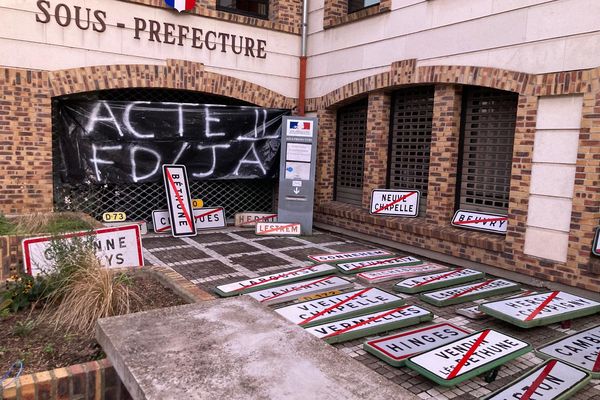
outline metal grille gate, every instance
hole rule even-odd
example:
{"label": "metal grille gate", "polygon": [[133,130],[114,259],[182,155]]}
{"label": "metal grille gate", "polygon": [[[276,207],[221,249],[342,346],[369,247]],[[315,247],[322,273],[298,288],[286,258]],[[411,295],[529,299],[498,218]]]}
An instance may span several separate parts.
{"label": "metal grille gate", "polygon": [[[151,221],[151,211],[158,209],[166,209],[166,199],[162,182],[130,184],[81,184],[73,185],[62,181],[60,177],[60,157],[56,130],[59,125],[56,105],[62,100],[109,100],[179,102],[188,103],[237,105],[252,105],[235,99],[189,91],[165,89],[151,89],[133,88],[90,92],[74,95],[54,98],[52,113],[53,123],[54,207],[56,211],[82,211],[100,220],[103,212],[112,211],[125,211],[129,219]],[[227,218],[232,218],[236,212],[247,211],[270,211],[275,207],[274,202],[277,186],[275,180],[224,180],[220,181],[190,181],[191,197],[203,199],[205,206],[221,206],[225,208]]]}
{"label": "metal grille gate", "polygon": [[518,94],[485,88],[469,87],[464,90],[462,142],[462,164],[460,180],[459,207],[477,211],[506,212],[508,208],[514,136],[518,101]]}
{"label": "metal grille gate", "polygon": [[337,119],[338,123],[337,130],[336,180],[336,200],[341,202],[353,204],[361,206],[362,200],[363,177],[364,171],[364,158],[366,134],[368,104],[366,100],[338,109]]}
{"label": "metal grille gate", "polygon": [[393,100],[390,146],[389,169],[389,187],[400,189],[418,189],[421,193],[421,200],[420,205],[421,211],[426,211],[426,204],[428,184],[432,124],[434,100],[434,87],[427,86],[401,90],[394,93]]}

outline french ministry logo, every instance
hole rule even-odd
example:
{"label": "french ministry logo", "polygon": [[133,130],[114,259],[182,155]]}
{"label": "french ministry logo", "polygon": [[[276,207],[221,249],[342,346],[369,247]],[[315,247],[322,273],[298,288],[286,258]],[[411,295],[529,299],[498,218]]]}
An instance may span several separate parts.
{"label": "french ministry logo", "polygon": [[170,7],[174,8],[179,12],[192,10],[195,6],[196,0],[165,0],[165,3]]}

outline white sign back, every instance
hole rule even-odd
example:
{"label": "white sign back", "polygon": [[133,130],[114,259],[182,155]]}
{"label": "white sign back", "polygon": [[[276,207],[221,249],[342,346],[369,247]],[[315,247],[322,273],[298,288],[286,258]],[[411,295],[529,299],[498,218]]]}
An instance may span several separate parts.
{"label": "white sign back", "polygon": [[80,232],[67,234],[56,237],[41,237],[24,239],[22,243],[23,250],[24,264],[29,274],[34,276],[54,268],[55,263],[52,253],[52,242],[56,240],[68,244],[77,239],[83,241],[92,240],[96,256],[100,261],[101,265],[108,268],[135,267],[144,265],[142,250],[140,230],[138,225],[129,225],[121,227],[96,229],[90,232]]}
{"label": "white sign back", "polygon": [[411,266],[395,267],[386,269],[364,272],[357,274],[358,279],[369,284],[383,282],[400,278],[420,275],[449,269],[447,267],[439,264],[431,263],[422,264]]}
{"label": "white sign back", "polygon": [[404,190],[388,190],[376,189],[372,191],[371,200],[370,212],[372,215],[416,217],[419,211],[419,206],[420,192],[417,190],[408,191]]}
{"label": "white sign back", "polygon": [[282,286],[278,286],[249,293],[249,296],[263,304],[270,305],[283,303],[297,299],[301,297],[333,290],[340,290],[353,287],[352,282],[335,276],[328,276],[304,281],[300,281]]}
{"label": "white sign back", "polygon": [[163,165],[163,174],[166,194],[170,219],[172,225],[171,230],[173,236],[178,237],[193,236],[197,235],[195,223],[193,216],[193,206],[188,183],[186,167],[182,165]]}
{"label": "white sign back", "polygon": [[405,257],[395,257],[380,259],[368,260],[355,262],[345,263],[340,263],[336,265],[342,272],[347,273],[353,273],[358,272],[363,270],[374,269],[381,269],[392,266],[406,264],[410,264],[421,263],[421,260],[411,256]]}
{"label": "white sign back", "polygon": [[508,223],[508,219],[507,215],[477,212],[462,210],[457,210],[451,222],[452,226],[489,232],[493,233],[506,234]]}
{"label": "white sign back", "polygon": [[388,251],[380,249],[375,249],[371,250],[367,250],[348,252],[326,254],[314,255],[307,256],[314,261],[319,262],[335,262],[354,259],[359,259],[372,258],[382,256],[393,255]]}

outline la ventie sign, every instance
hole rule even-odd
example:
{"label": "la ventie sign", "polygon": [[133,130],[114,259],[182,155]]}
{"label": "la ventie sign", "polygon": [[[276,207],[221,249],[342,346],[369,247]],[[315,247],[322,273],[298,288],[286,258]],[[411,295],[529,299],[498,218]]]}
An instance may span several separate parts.
{"label": "la ventie sign", "polygon": [[354,287],[351,281],[335,276],[327,276],[305,281],[301,281],[282,286],[278,286],[249,293],[249,296],[263,304],[269,305],[283,303],[295,300],[301,297],[326,292],[332,290],[339,290]]}
{"label": "la ventie sign", "polygon": [[357,274],[357,279],[368,284],[378,283],[392,280],[400,278],[415,276],[449,269],[442,265],[434,263],[423,263],[423,264],[404,266],[400,266],[378,270],[363,272]]}
{"label": "la ventie sign", "polygon": [[121,227],[97,229],[89,232],[79,232],[53,237],[41,237],[24,239],[22,243],[24,264],[29,275],[35,276],[43,272],[50,272],[55,267],[54,243],[64,246],[74,245],[78,240],[84,245],[90,245],[94,249],[96,256],[104,267],[112,268],[144,266],[142,250],[140,229],[138,225],[129,225]]}
{"label": "la ventie sign", "polygon": [[406,293],[415,293],[437,289],[443,287],[451,286],[470,281],[477,280],[484,277],[484,273],[470,269],[457,269],[447,272],[434,274],[405,279],[394,286],[395,291]]}

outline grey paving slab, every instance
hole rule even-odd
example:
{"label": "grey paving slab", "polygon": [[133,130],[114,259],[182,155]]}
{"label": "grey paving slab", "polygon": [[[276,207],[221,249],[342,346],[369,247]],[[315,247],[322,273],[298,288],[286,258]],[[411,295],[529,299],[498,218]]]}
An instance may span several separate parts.
{"label": "grey paving slab", "polygon": [[271,399],[302,400],[313,399],[328,400],[351,399],[362,400],[419,399],[408,391],[296,326],[269,312],[251,299],[235,298],[218,300],[98,320],[97,338],[134,400],[151,399]]}

